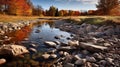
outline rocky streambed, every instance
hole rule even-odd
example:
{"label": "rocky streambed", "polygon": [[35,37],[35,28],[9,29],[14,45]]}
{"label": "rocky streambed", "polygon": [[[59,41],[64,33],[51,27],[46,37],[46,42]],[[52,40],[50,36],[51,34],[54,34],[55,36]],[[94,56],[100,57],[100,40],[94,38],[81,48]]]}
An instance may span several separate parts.
{"label": "rocky streambed", "polygon": [[115,23],[111,24],[98,25],[83,23],[80,25],[75,24],[73,21],[69,22],[64,20],[61,20],[53,22],[46,23],[48,22],[36,22],[32,23],[32,22],[15,23],[15,25],[11,23],[1,23],[0,26],[0,45],[1,43],[0,52],[0,58],[1,56],[0,63],[1,64],[0,66],[5,67],[18,67],[16,66],[23,67],[119,67],[120,65],[120,59],[119,61],[120,55],[120,43],[119,45],[120,39],[120,25]]}

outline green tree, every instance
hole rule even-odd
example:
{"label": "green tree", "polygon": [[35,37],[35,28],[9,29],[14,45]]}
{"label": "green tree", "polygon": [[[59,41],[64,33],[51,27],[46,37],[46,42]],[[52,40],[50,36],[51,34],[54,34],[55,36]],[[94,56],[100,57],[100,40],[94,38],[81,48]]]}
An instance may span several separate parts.
{"label": "green tree", "polygon": [[56,12],[56,7],[52,6],[49,8],[49,15],[51,16],[55,16]]}
{"label": "green tree", "polygon": [[99,0],[98,4],[95,6],[97,7],[99,11],[101,11],[103,15],[109,15],[110,11],[114,8],[115,8],[120,4],[119,0]]}
{"label": "green tree", "polygon": [[55,16],[59,16],[59,12],[57,7],[56,11]]}

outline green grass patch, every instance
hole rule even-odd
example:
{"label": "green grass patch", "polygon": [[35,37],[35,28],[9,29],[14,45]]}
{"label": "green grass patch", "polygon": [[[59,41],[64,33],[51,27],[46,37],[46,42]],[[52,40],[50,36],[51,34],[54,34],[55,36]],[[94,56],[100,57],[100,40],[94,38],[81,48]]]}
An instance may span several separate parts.
{"label": "green grass patch", "polygon": [[104,18],[84,18],[86,19],[81,19],[82,24],[83,23],[94,24],[102,24],[106,21],[105,20]]}

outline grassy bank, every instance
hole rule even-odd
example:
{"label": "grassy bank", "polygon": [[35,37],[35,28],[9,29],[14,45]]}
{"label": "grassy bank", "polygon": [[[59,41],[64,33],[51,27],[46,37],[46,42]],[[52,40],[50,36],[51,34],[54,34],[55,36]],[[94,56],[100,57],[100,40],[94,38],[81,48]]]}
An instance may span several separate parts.
{"label": "grassy bank", "polygon": [[30,20],[34,20],[38,18],[43,19],[71,19],[76,20],[74,19],[79,19],[83,22],[94,23],[100,23],[106,20],[111,20],[117,23],[120,23],[120,16],[74,16],[60,17],[46,17],[32,16],[12,16],[4,15],[0,15],[0,22],[16,22],[21,20],[25,21]]}
{"label": "grassy bank", "polygon": [[38,18],[39,17],[33,17],[21,16],[10,16],[4,15],[0,15],[0,22],[15,22],[23,20],[24,21],[30,20],[34,20]]}

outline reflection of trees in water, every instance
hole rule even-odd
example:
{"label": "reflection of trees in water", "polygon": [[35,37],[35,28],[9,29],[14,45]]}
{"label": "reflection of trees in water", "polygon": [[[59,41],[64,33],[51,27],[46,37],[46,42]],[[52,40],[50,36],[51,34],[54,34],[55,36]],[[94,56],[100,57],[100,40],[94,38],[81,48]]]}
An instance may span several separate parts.
{"label": "reflection of trees in water", "polygon": [[40,27],[45,24],[46,26],[47,24],[52,28],[56,27],[55,26],[54,21],[40,21],[34,24],[37,25],[39,27]]}
{"label": "reflection of trees in water", "polygon": [[54,22],[55,23],[56,22],[51,21],[49,22],[48,23],[51,28],[54,28],[55,26]]}
{"label": "reflection of trees in water", "polygon": [[31,27],[33,26],[26,26],[24,27],[20,30],[18,30],[14,32],[13,32],[6,34],[10,37],[12,37],[12,39],[8,42],[13,43],[17,43],[23,40],[24,40],[24,38],[28,37],[29,33],[30,35]]}

